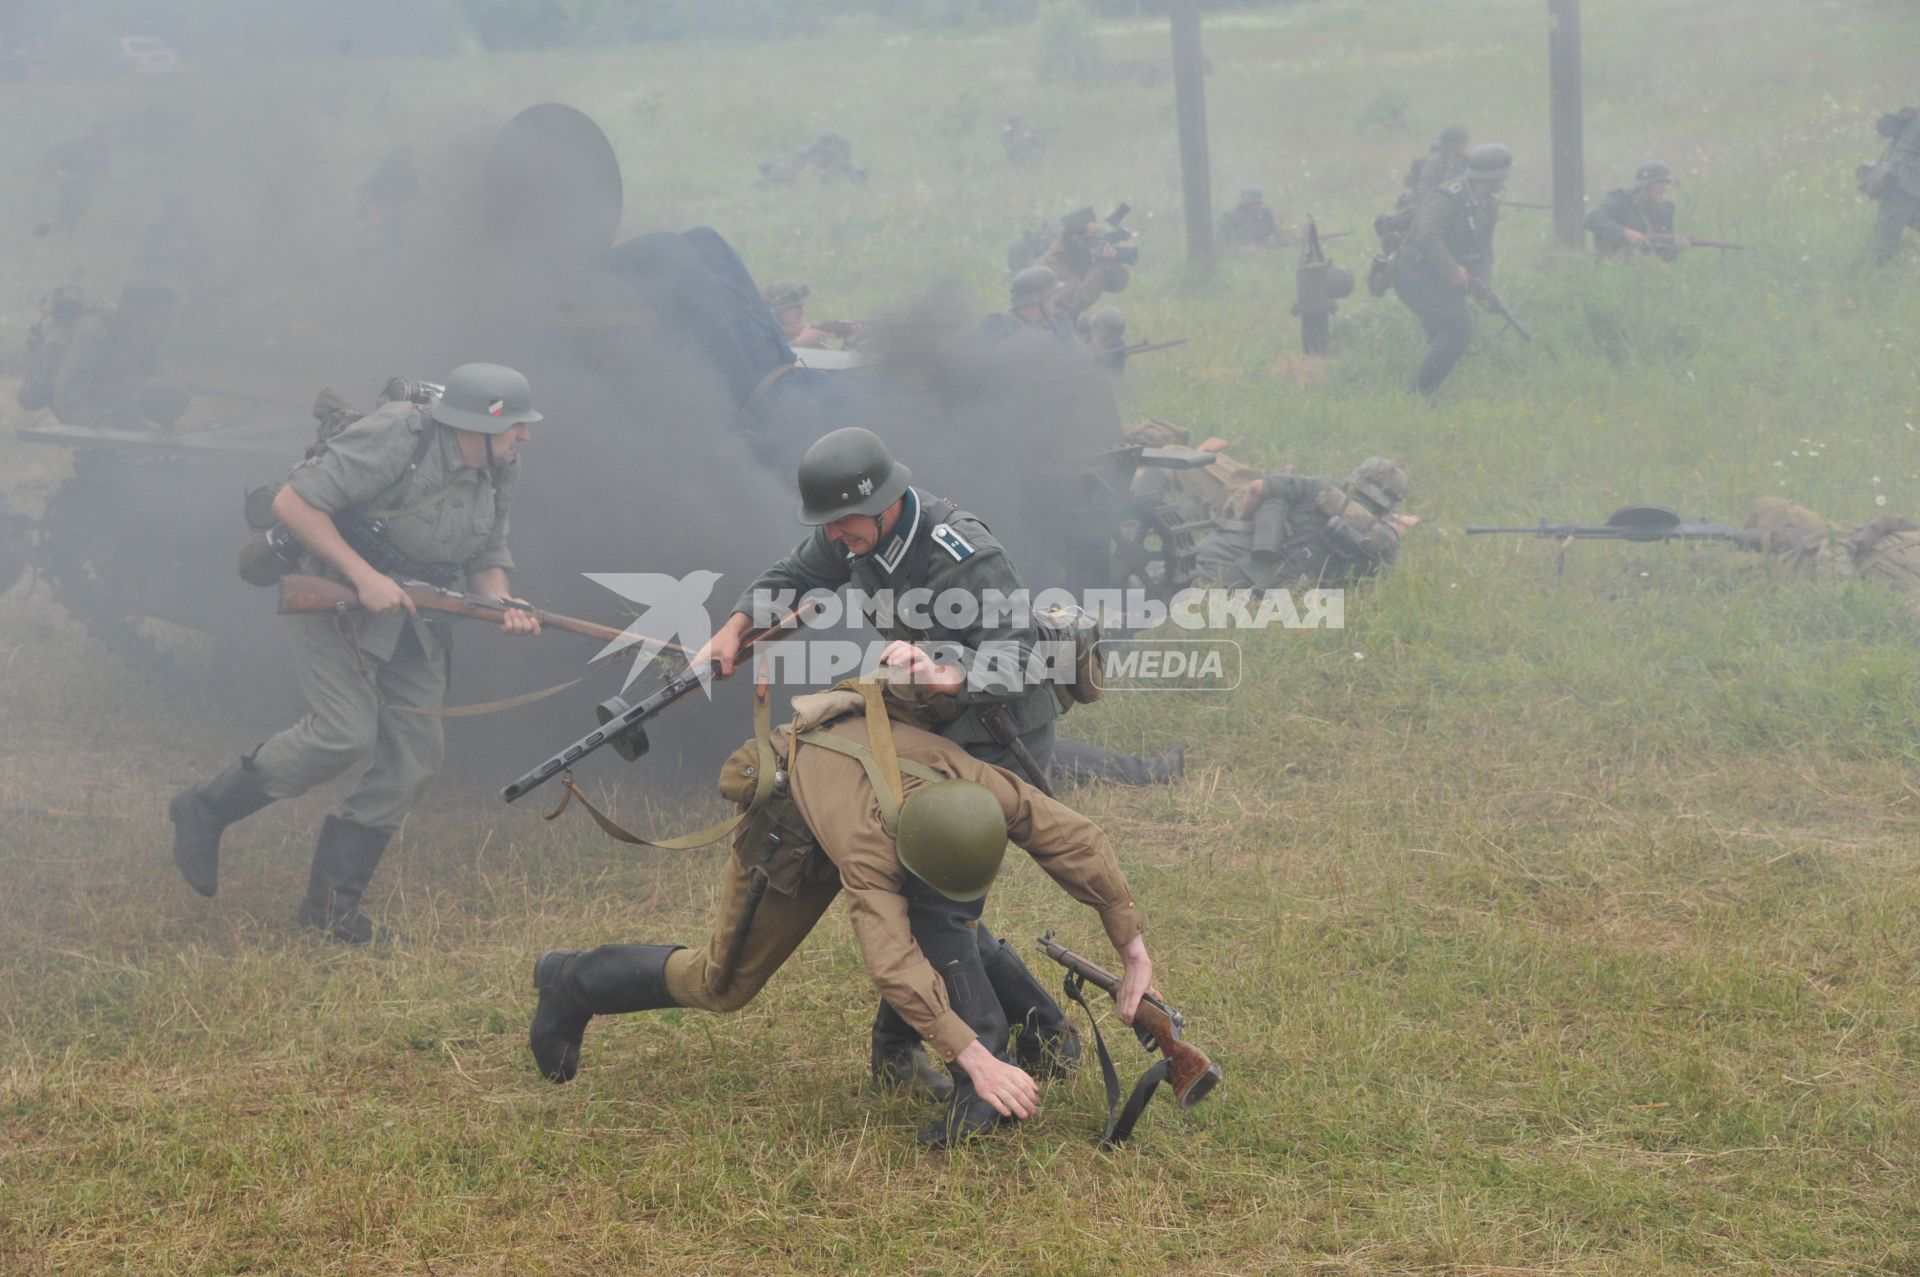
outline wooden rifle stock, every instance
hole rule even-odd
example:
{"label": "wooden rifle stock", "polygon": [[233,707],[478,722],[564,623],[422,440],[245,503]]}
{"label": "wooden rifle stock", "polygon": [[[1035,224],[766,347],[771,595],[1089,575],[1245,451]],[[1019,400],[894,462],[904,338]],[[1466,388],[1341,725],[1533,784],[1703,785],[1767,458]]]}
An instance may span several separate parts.
{"label": "wooden rifle stock", "polygon": [[[1180,1037],[1186,1021],[1179,1012],[1153,994],[1144,995],[1133,1018],[1136,1029],[1144,1033],[1169,1061],[1168,1081],[1182,1109],[1191,1108],[1207,1097],[1223,1078],[1218,1064]],[[1098,965],[1056,943],[1049,932],[1039,940],[1045,954],[1085,982],[1115,996],[1121,980]]]}
{"label": "wooden rifle stock", "polygon": [[[419,609],[497,624],[507,610],[524,611],[538,619],[542,626],[608,642],[621,638],[624,630],[495,598],[466,594],[416,581],[402,581],[401,586]],[[280,579],[280,615],[352,610],[360,607],[359,597],[353,587],[321,577],[290,573]],[[683,656],[689,655],[683,647],[663,642],[662,648]]]}

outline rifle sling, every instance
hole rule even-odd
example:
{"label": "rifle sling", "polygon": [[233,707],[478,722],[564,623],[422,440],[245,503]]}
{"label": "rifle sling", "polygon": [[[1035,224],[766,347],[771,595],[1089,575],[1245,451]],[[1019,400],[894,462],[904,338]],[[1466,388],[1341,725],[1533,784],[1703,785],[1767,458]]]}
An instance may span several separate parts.
{"label": "rifle sling", "polygon": [[762,806],[773,793],[777,759],[772,745],[770,697],[766,685],[756,685],[753,719],[759,758],[754,793],[746,806],[734,816],[675,837],[661,840],[648,839],[631,833],[598,809],[577,785],[570,770],[562,773],[563,796],[558,806],[543,818],[548,821],[556,820],[576,798],[595,822],[609,837],[626,844],[664,850],[684,850],[705,846],[729,834],[749,815]]}
{"label": "rifle sling", "polygon": [[1117,1073],[1093,1012],[1084,997],[1084,979],[1070,970],[1064,978],[1063,990],[1068,999],[1080,1005],[1087,1015],[1095,1042],[1096,1052],[1102,1071],[1108,1120],[1100,1142],[1102,1148],[1113,1148],[1127,1140],[1160,1083],[1168,1079],[1172,1061],[1164,1056],[1144,1072],[1137,1081],[1123,1108],[1119,1106],[1120,1086]]}

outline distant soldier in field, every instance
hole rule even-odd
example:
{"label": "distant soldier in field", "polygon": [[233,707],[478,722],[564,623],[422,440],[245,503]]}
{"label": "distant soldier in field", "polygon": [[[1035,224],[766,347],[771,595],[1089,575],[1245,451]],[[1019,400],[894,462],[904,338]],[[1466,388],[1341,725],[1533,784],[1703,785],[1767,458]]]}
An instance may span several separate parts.
{"label": "distant soldier in field", "polygon": [[[359,597],[360,611],[284,616],[309,714],[170,800],[174,861],[190,887],[209,898],[217,891],[220,841],[226,827],[274,803],[363,767],[344,803],[321,825],[296,922],[332,941],[358,946],[382,937],[359,906],[390,840],[439,769],[444,755],[443,705],[448,676],[446,636],[419,616],[399,580],[416,580],[509,599],[508,508],[517,473],[517,453],[539,420],[526,379],[510,368],[472,363],[453,370],[439,399],[423,404],[402,397],[352,422],[295,470],[273,499],[273,514],[304,550],[301,570],[350,585]],[[499,622],[507,634],[539,633],[533,613],[509,608]]]}
{"label": "distant soldier in field", "polygon": [[1404,189],[1397,202],[1397,208],[1416,207],[1427,193],[1449,182],[1459,180],[1466,175],[1470,144],[1469,132],[1465,127],[1455,125],[1444,129],[1432,143],[1428,152],[1412,161],[1403,183]]}
{"label": "distant soldier in field", "polygon": [[1404,241],[1392,255],[1389,275],[1399,299],[1419,318],[1428,339],[1425,354],[1412,379],[1413,390],[1430,397],[1466,351],[1476,323],[1467,299],[1474,294],[1484,308],[1493,305],[1480,291],[1489,287],[1494,261],[1493,238],[1498,215],[1498,198],[1514,162],[1506,147],[1488,142],[1472,149],[1465,178],[1448,181],[1428,192],[1417,207]]}
{"label": "distant soldier in field", "polygon": [[1218,238],[1225,245],[1258,248],[1272,246],[1282,241],[1272,210],[1264,202],[1263,192],[1256,188],[1246,188],[1240,193],[1239,202],[1220,216]]}
{"label": "distant soldier in field", "polygon": [[839,332],[812,325],[807,321],[805,310],[811,287],[806,282],[797,280],[783,280],[771,284],[762,290],[762,296],[774,313],[790,346],[799,349],[830,349],[837,338],[849,350],[857,345],[863,326],[858,324],[835,325]]}
{"label": "distant soldier in field", "polygon": [[1877,265],[1889,264],[1898,252],[1906,229],[1920,230],[1920,107],[1910,106],[1898,112],[1883,114],[1876,123],[1877,132],[1891,140],[1885,153],[1877,163],[1860,167],[1857,173],[1860,190],[1878,203],[1880,211],[1870,239],[1870,250]]}
{"label": "distant soldier in field", "polygon": [[54,185],[56,193],[55,227],[64,232],[72,232],[91,210],[95,183],[109,176],[111,167],[111,142],[105,125],[96,123],[87,133],[50,147],[40,157],[41,175]]}
{"label": "distant soldier in field", "polygon": [[1127,317],[1119,307],[1109,305],[1102,308],[1080,322],[1079,329],[1080,340],[1104,367],[1116,376],[1124,372],[1126,361],[1126,337]]}
{"label": "distant soldier in field", "polygon": [[1771,496],[1754,503],[1744,529],[1759,536],[1740,539],[1739,546],[1760,551],[1791,568],[1826,580],[1871,579],[1890,585],[1904,594],[1907,611],[1920,620],[1920,524],[1901,516],[1887,515],[1853,528],[1833,522],[1811,510]]}
{"label": "distant soldier in field", "polygon": [[1001,132],[1001,139],[1008,161],[1019,166],[1037,158],[1045,152],[1051,130],[1036,128],[1026,123],[1020,115],[1014,115],[1009,117]]}
{"label": "distant soldier in field", "polygon": [[[948,1113],[919,1132],[920,1144],[937,1148],[959,1143],[1037,1110],[1038,1089],[1031,1074],[1058,1075],[1069,1061],[1050,1056],[1036,1025],[1007,1006],[1046,1004],[1056,1033],[1071,1033],[1055,1003],[1010,946],[977,919],[1009,840],[1024,848],[1066,893],[1096,910],[1125,967],[1117,1012],[1127,1022],[1153,974],[1131,891],[1100,828],[1000,767],[984,764],[952,740],[862,708],[862,694],[844,686],[794,700],[795,721],[737,749],[721,774],[722,794],[748,808],[759,775],[782,777],[739,827],[710,937],[705,945],[625,944],[546,952],[533,967],[539,999],[528,1034],[542,1076],[561,1084],[575,1076],[584,1032],[593,1016],[680,1007],[732,1014],[748,1004],[795,951],[843,888],[860,953],[875,987],[909,1033],[932,1043],[953,1073]],[[763,855],[770,831],[778,831],[778,855]]]}
{"label": "distant soldier in field", "polygon": [[63,342],[62,348],[37,351],[31,363],[58,361],[52,368],[32,370],[36,380],[44,376],[55,416],[64,424],[134,430],[172,428],[191,400],[182,388],[159,379],[161,345],[170,329],[178,298],[172,289],[155,281],[130,280],[123,288],[118,308],[86,307],[75,317],[69,332],[46,336]]}
{"label": "distant soldier in field", "polygon": [[1406,468],[1386,458],[1372,457],[1355,467],[1344,483],[1328,478],[1272,473],[1244,488],[1236,499],[1236,519],[1221,519],[1196,551],[1200,579],[1225,587],[1257,589],[1334,586],[1372,575],[1393,564],[1402,534],[1414,520],[1398,512],[1409,490]]}
{"label": "distant soldier in field", "polygon": [[1128,265],[1138,259],[1138,249],[1115,244],[1093,232],[1099,220],[1093,208],[1087,207],[1070,212],[1062,221],[1060,235],[1039,262],[1059,280],[1063,291],[1052,303],[1074,321],[1106,293],[1124,291],[1130,280]]}
{"label": "distant soldier in field", "polygon": [[1655,252],[1663,261],[1674,262],[1689,245],[1686,239],[1675,234],[1675,205],[1667,196],[1674,182],[1670,167],[1661,161],[1648,161],[1637,168],[1632,188],[1614,188],[1588,212],[1583,225],[1592,234],[1597,255],[1621,261],[1637,252]]}
{"label": "distant soldier in field", "polygon": [[982,322],[982,332],[992,339],[1006,339],[1024,335],[1039,334],[1064,342],[1077,341],[1072,322],[1059,312],[1056,302],[1061,286],[1059,279],[1046,266],[1031,266],[1016,274],[1010,285],[1010,305],[1008,310],[988,315]]}

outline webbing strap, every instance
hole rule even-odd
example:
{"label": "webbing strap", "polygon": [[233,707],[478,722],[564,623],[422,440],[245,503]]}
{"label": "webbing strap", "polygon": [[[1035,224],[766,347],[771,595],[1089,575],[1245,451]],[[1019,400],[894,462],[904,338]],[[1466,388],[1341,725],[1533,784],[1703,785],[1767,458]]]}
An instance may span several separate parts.
{"label": "webbing strap", "polygon": [[563,796],[558,806],[543,819],[556,820],[576,799],[595,822],[609,837],[626,844],[664,850],[684,850],[707,845],[729,834],[748,816],[763,805],[772,792],[776,761],[771,739],[771,716],[768,684],[759,681],[756,685],[753,717],[758,754],[758,768],[754,793],[747,806],[734,816],[675,837],[659,840],[644,838],[625,829],[597,808],[577,785],[570,770],[562,773]]}
{"label": "webbing strap", "polygon": [[[874,752],[861,744],[830,735],[824,728],[801,734],[798,739],[804,743],[821,747],[859,761],[865,770],[890,834],[894,831],[898,810],[890,802],[890,783],[882,774]],[[898,773],[933,782],[947,781],[950,777],[932,768],[910,760],[895,759]]]}
{"label": "webbing strap", "polygon": [[[407,507],[390,509],[362,510],[354,512],[363,518],[377,520],[398,517],[423,511],[439,503],[452,490],[450,485]],[[392,486],[397,485],[415,472],[438,437],[439,425],[430,418],[407,464]]]}
{"label": "webbing strap", "polygon": [[1104,1083],[1107,1121],[1100,1143],[1103,1148],[1113,1148],[1129,1138],[1133,1129],[1160,1083],[1167,1079],[1172,1061],[1163,1057],[1140,1076],[1123,1109],[1119,1105],[1120,1085],[1116,1070],[1093,1012],[1084,997],[1084,981],[1071,971],[1065,977],[1063,989],[1068,999],[1080,1005],[1087,1015],[1094,1039]]}

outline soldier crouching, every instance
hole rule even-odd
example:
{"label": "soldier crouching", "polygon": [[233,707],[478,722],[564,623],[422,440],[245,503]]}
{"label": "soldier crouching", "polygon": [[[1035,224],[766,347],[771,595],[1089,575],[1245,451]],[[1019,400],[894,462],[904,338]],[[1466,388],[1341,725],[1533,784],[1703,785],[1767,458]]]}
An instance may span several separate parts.
{"label": "soldier crouching", "polygon": [[[738,749],[722,771],[721,791],[748,810],[735,836],[714,932],[703,948],[651,944],[548,951],[534,966],[539,999],[528,1036],[537,1067],[553,1082],[568,1082],[577,1072],[582,1038],[591,1017],[683,1006],[726,1014],[744,1008],[787,960],[844,888],[861,956],[878,991],[947,1061],[955,1086],[946,1114],[918,1134],[922,1146],[945,1147],[1036,1111],[1039,1092],[1028,1067],[1046,1068],[1030,1051],[1033,1024],[1011,1025],[1002,1003],[1035,998],[1058,1010],[1011,948],[978,924],[979,910],[1009,840],[1023,847],[1066,893],[1095,909],[1125,965],[1117,1012],[1128,1023],[1153,975],[1138,910],[1109,843],[1096,825],[1004,770],[978,761],[960,745],[863,705],[862,693],[844,686],[795,700],[795,722]],[[891,736],[899,774],[889,776],[878,737]]]}

